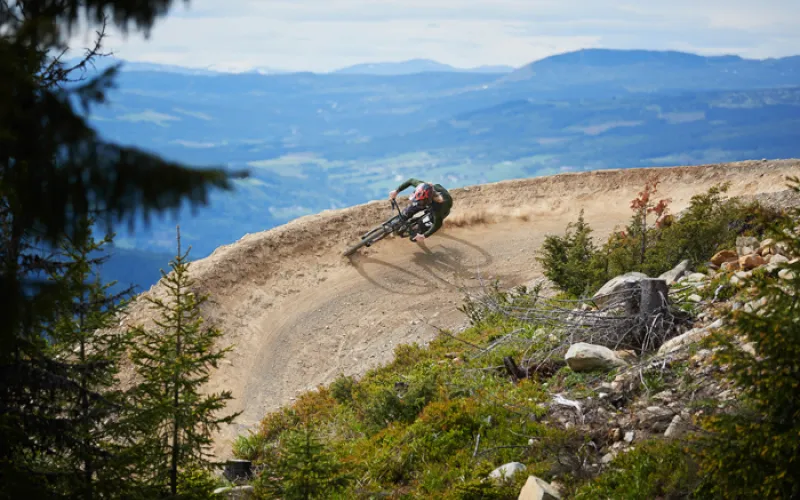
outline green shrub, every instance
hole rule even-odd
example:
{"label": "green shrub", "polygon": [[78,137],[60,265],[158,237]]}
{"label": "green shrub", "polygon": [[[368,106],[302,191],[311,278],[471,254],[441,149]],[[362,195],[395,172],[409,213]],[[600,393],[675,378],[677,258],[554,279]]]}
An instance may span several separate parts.
{"label": "green shrub", "polygon": [[583,210],[581,210],[577,221],[568,224],[564,236],[547,235],[537,260],[543,265],[545,276],[554,283],[564,292],[574,297],[580,297],[590,293],[600,287],[607,280],[606,261],[602,254],[595,246],[590,235],[592,231],[589,225],[584,221]]}
{"label": "green shrub", "polygon": [[505,500],[517,498],[521,487],[514,482],[509,482],[499,483],[492,481],[487,481],[482,478],[475,478],[458,484],[451,490],[446,498],[456,500]]}
{"label": "green shrub", "polygon": [[572,498],[579,500],[619,499],[632,500],[673,499],[689,497],[697,482],[696,467],[691,458],[683,449],[680,443],[660,440],[656,440],[640,444],[630,452],[620,454],[611,462],[609,469],[593,480],[580,487]]}
{"label": "green shrub", "polygon": [[[766,298],[766,305],[756,312],[748,312],[743,309],[726,313],[730,332],[717,332],[708,342],[719,349],[712,360],[716,365],[725,369],[723,373],[740,391],[738,412],[711,415],[700,422],[708,433],[698,440],[696,452],[704,480],[699,491],[706,496],[730,498],[800,498],[800,376],[800,279],[783,279],[764,273],[754,273],[745,286],[754,287],[756,298]],[[775,222],[774,238],[787,244],[793,254],[800,255],[800,236],[790,237],[777,229],[784,227],[796,227],[800,217],[800,210]],[[741,337],[753,347],[755,356],[737,346],[734,337]],[[800,262],[783,266],[800,278]],[[792,188],[800,193],[800,180],[794,176]]]}
{"label": "green shrub", "polygon": [[354,478],[346,471],[346,466],[334,456],[311,430],[304,428],[300,430],[292,430],[284,434],[284,443],[275,461],[267,464],[255,482],[257,493],[268,498],[303,499],[330,498],[331,494],[343,491]]}
{"label": "green shrub", "polygon": [[262,456],[265,450],[267,443],[263,435],[251,432],[247,435],[239,435],[233,443],[232,450],[235,457],[246,460],[255,460]]}
{"label": "green shrub", "polygon": [[205,500],[212,497],[212,492],[223,484],[223,482],[215,478],[210,471],[197,467],[191,467],[178,473],[177,489],[178,498],[182,500]]}
{"label": "green shrub", "polygon": [[389,386],[385,385],[373,386],[367,389],[367,393],[361,395],[364,421],[376,430],[380,429],[395,421],[407,423],[413,422],[422,409],[436,397],[438,388],[436,372],[426,372],[413,377],[408,381]]}
{"label": "green shrub", "polygon": [[330,392],[332,397],[340,404],[348,404],[352,403],[353,395],[353,391],[356,384],[355,380],[351,377],[341,374],[330,384]]}

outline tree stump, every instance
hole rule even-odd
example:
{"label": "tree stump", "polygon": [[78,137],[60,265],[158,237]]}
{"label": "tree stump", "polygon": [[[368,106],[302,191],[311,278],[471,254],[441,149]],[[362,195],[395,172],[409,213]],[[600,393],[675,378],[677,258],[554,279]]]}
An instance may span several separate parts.
{"label": "tree stump", "polygon": [[640,352],[656,349],[663,343],[666,330],[669,326],[669,305],[668,298],[669,288],[665,279],[646,279],[641,281],[641,287],[639,315],[639,321],[642,326],[638,343]]}
{"label": "tree stump", "polygon": [[522,370],[509,355],[503,359],[506,370],[510,374],[512,378],[515,383],[522,379],[526,378],[528,374],[526,370]]}
{"label": "tree stump", "polygon": [[665,279],[649,278],[641,280],[641,294],[639,302],[639,314],[645,322],[649,323],[648,320],[659,314],[666,312],[668,308],[668,300],[669,288]]}
{"label": "tree stump", "polygon": [[235,481],[238,479],[250,479],[252,476],[252,463],[248,460],[228,460],[225,465],[224,476],[231,481]]}

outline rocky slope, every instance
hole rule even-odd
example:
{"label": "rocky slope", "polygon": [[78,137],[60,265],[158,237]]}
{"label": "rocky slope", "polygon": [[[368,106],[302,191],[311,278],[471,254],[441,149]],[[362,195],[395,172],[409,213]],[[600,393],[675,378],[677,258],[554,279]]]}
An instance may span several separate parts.
{"label": "rocky slope", "polygon": [[[760,241],[748,237],[738,239],[736,247],[721,251],[713,256],[706,272],[695,272],[683,263],[661,277],[668,281],[670,302],[688,304],[693,318],[682,333],[669,339],[654,352],[638,357],[629,351],[614,351],[602,346],[585,343],[572,344],[566,356],[567,365],[575,372],[617,372],[612,381],[595,378],[580,390],[555,395],[550,404],[541,404],[548,410],[542,420],[546,425],[577,430],[590,438],[596,447],[582,464],[563,464],[568,469],[584,468],[586,473],[594,475],[606,468],[620,453],[626,453],[654,437],[677,439],[689,431],[696,430],[696,422],[703,414],[724,411],[736,403],[738,391],[722,376],[719,366],[710,362],[714,351],[702,343],[714,332],[725,330],[724,311],[741,309],[756,313],[764,304],[763,299],[745,301],[748,278],[758,271],[772,274],[782,281],[796,278],[790,269],[781,269],[781,264],[798,262],[800,256],[790,254],[785,247],[771,239]],[[642,278],[630,273],[613,279],[595,295],[595,300],[640,282]],[[550,498],[560,498],[558,481],[549,484],[531,475],[519,499],[544,498],[526,491],[540,487],[551,492]],[[739,340],[734,340],[741,349],[755,355],[754,347]],[[513,463],[502,466],[524,474],[524,464]],[[796,205],[798,200],[784,195],[777,198],[782,203]],[[574,313],[578,314],[590,308],[578,308]],[[724,289],[728,297],[719,297]]]}
{"label": "rocky slope", "polygon": [[[204,311],[208,320],[221,327],[234,351],[212,377],[208,390],[230,389],[236,399],[228,409],[244,411],[237,424],[224,429],[217,441],[216,453],[222,458],[229,456],[231,440],[238,434],[257,425],[264,413],[290,401],[300,391],[331,381],[337,374],[359,374],[390,357],[395,344],[431,339],[437,327],[458,328],[465,319],[456,309],[464,293],[480,285],[481,280],[499,279],[505,287],[525,283],[541,275],[534,255],[547,233],[561,233],[583,208],[587,220],[600,238],[630,218],[629,204],[652,174],[660,175],[659,195],[671,198],[675,213],[688,205],[690,197],[722,182],[730,182],[729,195],[753,195],[783,192],[785,176],[800,174],[800,160],[761,161],[727,164],[587,172],[489,184],[454,190],[455,205],[442,231],[422,245],[387,239],[348,260],[340,255],[343,249],[363,232],[392,214],[387,202],[382,201],[302,218],[272,230],[245,236],[235,243],[218,248],[214,253],[190,266],[199,292],[211,293],[212,299]],[[151,313],[143,300],[134,301],[120,327],[151,322]],[[161,284],[152,287],[146,294],[164,295]]]}

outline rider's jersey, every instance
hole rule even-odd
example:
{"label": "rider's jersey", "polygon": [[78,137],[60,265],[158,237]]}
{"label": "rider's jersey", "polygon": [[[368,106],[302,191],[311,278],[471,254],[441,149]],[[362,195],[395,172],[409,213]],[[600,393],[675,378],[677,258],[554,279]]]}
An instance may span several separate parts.
{"label": "rider's jersey", "polygon": [[[434,189],[443,197],[443,203],[432,202],[431,219],[432,226],[423,234],[427,238],[441,228],[444,219],[449,215],[453,202],[451,195],[441,184],[433,184]],[[397,192],[401,192],[411,186],[415,187],[425,182],[414,178],[410,178],[397,188]]]}

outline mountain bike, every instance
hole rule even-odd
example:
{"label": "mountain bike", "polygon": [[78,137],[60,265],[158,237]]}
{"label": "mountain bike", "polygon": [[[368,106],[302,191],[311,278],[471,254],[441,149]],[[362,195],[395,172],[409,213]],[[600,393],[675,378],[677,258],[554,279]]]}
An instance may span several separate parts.
{"label": "mountain bike", "polygon": [[396,200],[391,200],[392,207],[397,213],[382,223],[361,236],[360,241],[349,247],[342,255],[349,256],[356,252],[360,247],[369,247],[373,244],[389,235],[394,234],[403,238],[407,237],[412,238],[425,230],[425,226],[431,225],[431,208],[429,207],[408,219],[404,218]]}

